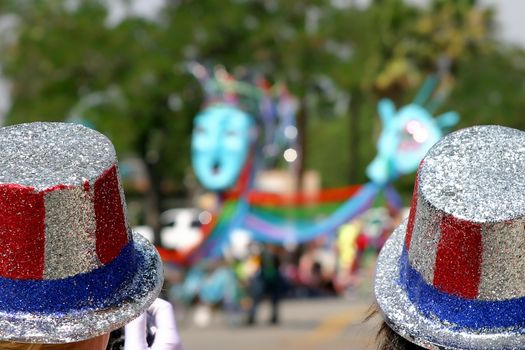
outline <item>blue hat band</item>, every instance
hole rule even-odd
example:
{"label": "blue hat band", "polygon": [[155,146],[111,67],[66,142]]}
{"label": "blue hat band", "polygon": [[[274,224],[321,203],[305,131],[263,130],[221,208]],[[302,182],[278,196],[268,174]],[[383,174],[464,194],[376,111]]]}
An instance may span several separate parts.
{"label": "blue hat band", "polygon": [[492,301],[473,299],[467,299],[445,293],[430,285],[423,279],[422,275],[411,266],[405,246],[400,259],[400,282],[406,290],[409,298],[414,305],[428,318],[437,318],[443,321],[450,322],[457,326],[474,329],[489,328],[500,328],[521,327],[525,326],[525,297],[511,299],[500,301]]}
{"label": "blue hat band", "polygon": [[134,276],[140,263],[141,256],[135,252],[132,240],[123,248],[118,256],[113,261],[106,265],[90,272],[58,280],[16,280],[0,277],[0,312],[58,313],[96,309],[112,306],[117,304],[123,300],[115,300],[115,295],[118,295],[117,291],[125,286]]}

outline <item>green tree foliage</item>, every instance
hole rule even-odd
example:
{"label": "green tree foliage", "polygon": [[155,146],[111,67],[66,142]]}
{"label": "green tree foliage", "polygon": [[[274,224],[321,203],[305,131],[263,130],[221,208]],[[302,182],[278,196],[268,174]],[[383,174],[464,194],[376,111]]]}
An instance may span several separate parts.
{"label": "green tree foliage", "polygon": [[191,116],[196,110],[200,97],[194,96],[195,84],[190,77],[180,73],[178,63],[184,61],[180,51],[176,51],[169,31],[160,25],[142,20],[131,19],[112,29],[105,24],[107,10],[96,2],[84,1],[76,11],[70,11],[62,6],[44,5],[24,11],[18,44],[12,48],[5,62],[6,72],[14,82],[14,108],[8,120],[12,123],[40,120],[64,120],[78,101],[97,93],[114,91],[119,98],[87,110],[82,117],[113,140],[120,155],[135,154],[145,161],[150,183],[147,199],[148,223],[154,227],[159,228],[158,216],[162,181],[167,178],[176,179],[179,184],[189,163],[188,135],[191,131]]}
{"label": "green tree foliage", "polygon": [[[492,34],[491,11],[466,0],[452,1],[434,0],[429,8],[412,7],[399,0],[374,0],[366,8],[350,7],[351,1],[321,0],[186,0],[169,2],[156,23],[132,17],[115,26],[107,26],[107,10],[102,1],[83,0],[38,2],[7,0],[1,4],[0,11],[17,14],[20,18],[18,43],[5,49],[1,61],[6,75],[14,82],[14,104],[7,122],[14,123],[38,120],[65,120],[79,102],[97,94],[111,96],[110,100],[85,109],[82,116],[113,140],[120,155],[133,154],[145,160],[152,185],[149,200],[153,218],[157,213],[161,195],[183,190],[183,178],[189,167],[191,122],[202,100],[200,88],[183,66],[191,59],[210,64],[222,64],[232,71],[249,70],[265,74],[275,81],[284,81],[301,100],[301,125],[305,135],[306,167],[320,170],[327,187],[367,181],[363,170],[375,154],[375,140],[381,127],[375,109],[378,98],[390,97],[399,105],[410,101],[427,74],[440,71],[445,81],[453,87],[451,96],[441,109],[457,109],[462,114],[462,126],[491,122],[522,127],[523,89],[524,54],[521,50],[505,48],[494,40]],[[411,179],[403,179],[401,185],[409,192]],[[63,5],[77,3],[77,8]]]}

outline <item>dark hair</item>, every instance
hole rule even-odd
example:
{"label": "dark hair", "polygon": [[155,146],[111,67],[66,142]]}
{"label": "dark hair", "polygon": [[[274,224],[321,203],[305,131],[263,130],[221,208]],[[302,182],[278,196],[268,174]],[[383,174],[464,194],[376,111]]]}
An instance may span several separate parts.
{"label": "dark hair", "polygon": [[365,322],[376,316],[381,317],[381,323],[377,332],[376,337],[377,350],[425,350],[425,349],[407,340],[395,332],[383,319],[378,306],[375,302],[370,308],[367,317],[365,318]]}

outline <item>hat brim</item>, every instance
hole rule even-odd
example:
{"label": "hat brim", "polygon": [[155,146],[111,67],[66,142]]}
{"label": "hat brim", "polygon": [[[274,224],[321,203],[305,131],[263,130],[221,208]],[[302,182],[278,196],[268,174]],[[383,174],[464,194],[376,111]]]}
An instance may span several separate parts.
{"label": "hat brim", "polygon": [[377,302],[387,323],[394,331],[413,343],[429,349],[456,349],[471,350],[508,349],[525,349],[525,329],[521,328],[503,329],[489,329],[477,330],[461,328],[456,325],[443,323],[439,319],[426,317],[410,300],[404,287],[400,282],[400,260],[404,245],[407,220],[395,230],[382,249],[378,258],[374,286],[374,291]]}
{"label": "hat brim", "polygon": [[158,254],[153,245],[138,233],[132,232],[135,251],[140,255],[139,264],[133,277],[115,293],[112,299],[118,301],[113,306],[100,309],[92,309],[61,314],[0,313],[0,339],[13,342],[28,343],[57,344],[75,342],[96,337],[121,327],[142,314],[153,302],[157,298],[163,283],[162,263]]}

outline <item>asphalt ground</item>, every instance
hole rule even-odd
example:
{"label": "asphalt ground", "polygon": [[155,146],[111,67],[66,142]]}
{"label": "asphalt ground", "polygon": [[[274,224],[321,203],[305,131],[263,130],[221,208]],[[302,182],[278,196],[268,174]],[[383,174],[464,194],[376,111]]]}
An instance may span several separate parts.
{"label": "asphalt ground", "polygon": [[363,281],[360,286],[343,297],[283,300],[280,310],[280,324],[271,326],[267,323],[270,313],[270,307],[268,302],[262,303],[258,312],[256,326],[245,326],[237,319],[220,311],[213,312],[206,328],[196,326],[190,313],[179,324],[179,330],[186,350],[205,350],[209,349],[218,350],[293,350],[297,349],[306,350],[337,350],[341,349],[358,350],[374,350],[374,338],[378,323],[377,318],[364,323],[368,310],[373,301],[371,289],[371,279],[372,272],[363,272]]}

